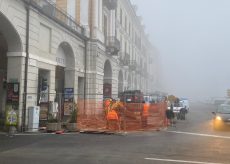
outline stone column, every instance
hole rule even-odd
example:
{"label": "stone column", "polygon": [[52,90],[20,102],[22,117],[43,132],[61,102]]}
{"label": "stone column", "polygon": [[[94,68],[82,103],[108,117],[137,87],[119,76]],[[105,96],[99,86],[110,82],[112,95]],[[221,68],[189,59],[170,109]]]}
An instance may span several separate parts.
{"label": "stone column", "polygon": [[102,0],[90,0],[90,20],[89,25],[90,23],[91,36],[93,39],[97,39],[103,42],[104,40],[104,38],[102,30],[102,6],[103,8]]}

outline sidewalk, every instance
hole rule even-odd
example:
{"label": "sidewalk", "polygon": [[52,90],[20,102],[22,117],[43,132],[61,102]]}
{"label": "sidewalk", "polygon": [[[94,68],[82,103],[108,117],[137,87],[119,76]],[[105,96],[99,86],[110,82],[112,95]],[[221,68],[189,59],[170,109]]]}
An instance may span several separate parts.
{"label": "sidewalk", "polygon": [[[14,136],[31,136],[35,135],[33,136],[40,135],[69,135],[74,134],[78,134],[81,132],[67,132],[63,131],[63,133],[51,132],[41,131],[37,131],[39,132],[17,132],[11,135]],[[1,132],[0,130],[0,136],[7,136],[10,134],[7,132]]]}

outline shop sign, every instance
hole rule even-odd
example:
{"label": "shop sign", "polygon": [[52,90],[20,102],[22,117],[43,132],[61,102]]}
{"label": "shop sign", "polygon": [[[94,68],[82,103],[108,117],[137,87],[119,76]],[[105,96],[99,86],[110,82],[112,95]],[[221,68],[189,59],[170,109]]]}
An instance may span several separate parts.
{"label": "shop sign", "polygon": [[11,126],[16,126],[18,121],[18,119],[17,112],[13,109],[11,105],[7,105],[9,106],[6,106],[6,125]]}
{"label": "shop sign", "polygon": [[56,61],[58,65],[65,66],[65,59],[61,57],[56,57]]}
{"label": "shop sign", "polygon": [[65,102],[73,102],[74,94],[74,88],[65,88],[64,91],[64,98]]}
{"label": "shop sign", "polygon": [[7,103],[12,104],[19,104],[19,83],[8,83],[7,86]]}

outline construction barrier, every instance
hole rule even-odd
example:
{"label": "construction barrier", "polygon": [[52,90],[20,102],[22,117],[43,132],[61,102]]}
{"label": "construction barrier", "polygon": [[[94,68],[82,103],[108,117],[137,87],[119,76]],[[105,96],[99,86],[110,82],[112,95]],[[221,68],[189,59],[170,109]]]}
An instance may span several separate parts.
{"label": "construction barrier", "polygon": [[[167,107],[167,103],[163,101],[155,103],[126,103],[118,101],[113,101],[109,102],[106,99],[103,103],[103,112],[96,115],[78,115],[78,126],[79,130],[84,131],[129,131],[148,130],[159,129],[167,126],[167,119],[165,114]],[[148,107],[147,111],[144,111],[145,104]]]}
{"label": "construction barrier", "polygon": [[[41,129],[49,131],[58,131],[62,130],[75,131],[83,131],[114,132],[146,130],[158,129],[167,126],[167,120],[165,116],[165,112],[167,108],[167,104],[164,100],[151,103],[143,102],[126,102],[113,99],[109,98],[103,99],[103,95],[97,94],[88,95],[66,94],[60,94],[43,93],[39,94],[28,94],[27,96],[28,102],[32,101],[30,106],[29,102],[27,107],[32,106],[38,106],[40,110],[39,115],[39,130]],[[30,120],[29,115],[27,110],[26,116],[27,124],[25,129],[29,129],[28,120]],[[32,100],[37,100],[35,104]]]}

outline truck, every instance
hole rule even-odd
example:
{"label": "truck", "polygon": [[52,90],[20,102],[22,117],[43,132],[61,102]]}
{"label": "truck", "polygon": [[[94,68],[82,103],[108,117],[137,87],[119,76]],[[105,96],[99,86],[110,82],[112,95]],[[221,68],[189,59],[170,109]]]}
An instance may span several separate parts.
{"label": "truck", "polygon": [[188,113],[190,108],[189,104],[189,100],[186,98],[180,98],[180,102],[185,110],[186,110],[186,113]]}
{"label": "truck", "polygon": [[184,99],[175,98],[174,100],[169,102],[168,106],[168,110],[171,110],[169,109],[173,108],[173,112],[177,119],[185,120],[183,119],[185,119],[185,115],[189,110],[189,103],[187,99],[183,98]]}

